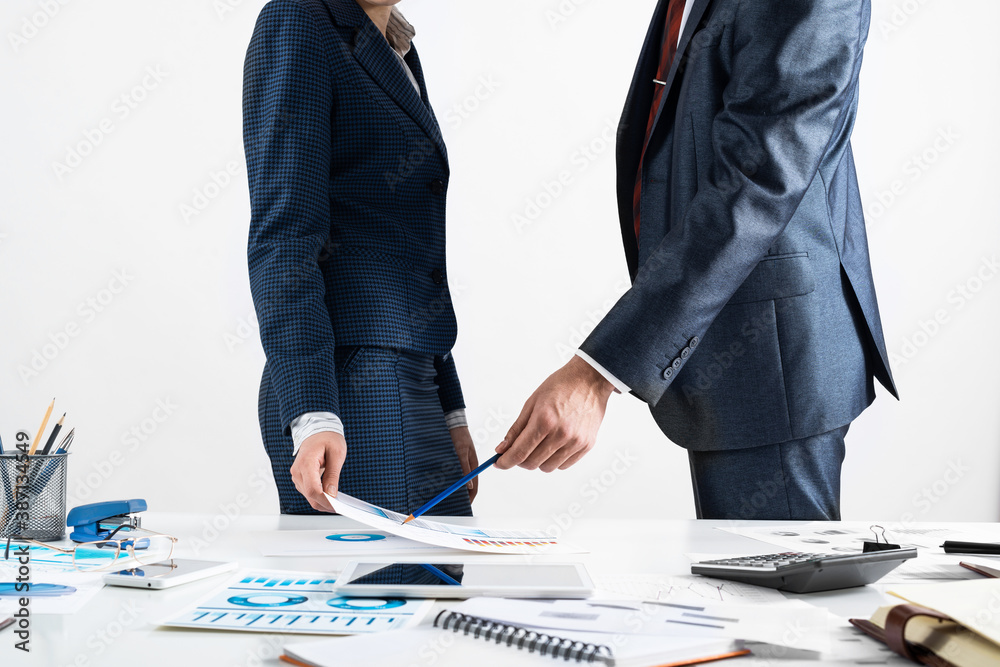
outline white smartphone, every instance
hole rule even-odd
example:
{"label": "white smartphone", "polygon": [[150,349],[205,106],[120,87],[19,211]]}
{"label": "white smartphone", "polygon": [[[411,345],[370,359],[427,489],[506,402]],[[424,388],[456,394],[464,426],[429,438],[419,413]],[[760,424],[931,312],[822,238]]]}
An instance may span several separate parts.
{"label": "white smartphone", "polygon": [[350,562],[332,588],[338,594],[358,597],[387,596],[421,598],[464,598],[481,596],[548,598],[588,598],[594,593],[594,585],[584,565],[580,563],[532,563],[493,562],[476,560],[465,562]]}
{"label": "white smartphone", "polygon": [[163,589],[176,586],[236,570],[238,566],[238,562],[227,562],[184,559],[175,559],[151,565],[143,565],[132,569],[104,574],[103,579],[105,584],[140,588]]}

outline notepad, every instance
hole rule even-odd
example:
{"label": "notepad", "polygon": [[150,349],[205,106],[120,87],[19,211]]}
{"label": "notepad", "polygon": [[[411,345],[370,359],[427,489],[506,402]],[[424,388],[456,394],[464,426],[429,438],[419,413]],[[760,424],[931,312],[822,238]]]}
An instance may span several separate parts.
{"label": "notepad", "polygon": [[[659,666],[691,664],[746,654],[739,643],[732,641],[640,636],[618,637],[604,633],[560,632],[557,637],[546,635],[531,638],[519,646],[517,638],[509,644],[503,639],[497,643],[494,635],[482,631],[477,636],[473,626],[463,625],[457,628],[453,625],[448,629],[426,626],[376,635],[358,636],[287,645],[282,661],[308,667],[340,667],[358,665],[369,667],[395,667],[408,664],[433,664],[437,667],[467,666],[481,664],[506,664],[506,660],[516,660],[516,664],[558,665],[566,662],[624,667],[640,667],[654,662]],[[596,655],[593,661],[586,646],[607,646],[609,650]],[[567,656],[566,649],[574,642],[579,650]]]}

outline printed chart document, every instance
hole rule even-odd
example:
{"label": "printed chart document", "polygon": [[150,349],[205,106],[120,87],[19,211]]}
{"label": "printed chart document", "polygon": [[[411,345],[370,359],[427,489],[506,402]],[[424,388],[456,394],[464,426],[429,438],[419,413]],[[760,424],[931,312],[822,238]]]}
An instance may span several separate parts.
{"label": "printed chart document", "polygon": [[468,599],[452,609],[456,612],[508,624],[543,629],[553,635],[563,631],[600,632],[627,635],[699,638],[705,639],[722,638],[758,641],[803,651],[827,652],[831,650],[828,611],[800,601],[769,605],[764,615],[759,606],[743,606],[735,604],[707,605],[601,600],[570,600],[538,601],[480,597]]}
{"label": "printed chart document", "polygon": [[559,543],[557,539],[542,531],[532,530],[504,530],[465,526],[418,518],[406,524],[402,523],[406,516],[371,504],[339,492],[337,497],[326,496],[338,513],[381,531],[427,544],[464,550],[489,553],[528,554],[579,553],[583,551]]}
{"label": "printed chart document", "polygon": [[295,531],[281,531],[276,540],[274,531],[255,533],[254,538],[264,556],[330,556],[385,555],[413,553],[446,553],[448,549],[396,536],[385,531],[367,530],[346,531],[342,530],[299,530]]}
{"label": "printed chart document", "polygon": [[389,598],[346,598],[329,592],[336,578],[327,573],[315,573],[288,571],[245,570],[226,586],[161,624],[176,627],[257,632],[346,635],[373,633],[410,627],[419,623],[432,606],[433,600],[409,600]]}
{"label": "printed chart document", "polygon": [[597,596],[604,598],[628,598],[640,600],[694,604],[694,605],[732,603],[744,605],[767,605],[786,602],[787,598],[777,590],[743,583],[706,577],[698,575],[628,574],[618,575],[594,576]]}
{"label": "printed chart document", "polygon": [[29,597],[31,614],[75,614],[104,587],[102,573],[85,573],[74,570],[71,556],[55,550],[36,545],[29,545],[32,572],[30,591],[26,592],[18,584],[18,560],[13,557],[7,562],[0,560],[0,619],[15,612],[19,607],[19,597]]}

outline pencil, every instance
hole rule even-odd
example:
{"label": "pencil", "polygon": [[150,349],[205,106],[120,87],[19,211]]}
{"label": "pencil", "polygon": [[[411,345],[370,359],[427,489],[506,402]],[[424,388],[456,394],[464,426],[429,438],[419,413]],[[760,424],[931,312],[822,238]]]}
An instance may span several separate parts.
{"label": "pencil", "polygon": [[502,454],[498,453],[446,489],[406,518],[402,523],[405,524],[420,516],[431,509],[458,489],[463,486],[497,461]]}
{"label": "pencil", "polygon": [[31,446],[29,450],[29,455],[34,455],[49,420],[54,406],[55,398],[53,398],[45,414],[40,427],[34,438]]}
{"label": "pencil", "polygon": [[41,453],[43,455],[48,455],[55,441],[58,434],[63,426],[66,415],[66,413],[63,415],[54,427]]}

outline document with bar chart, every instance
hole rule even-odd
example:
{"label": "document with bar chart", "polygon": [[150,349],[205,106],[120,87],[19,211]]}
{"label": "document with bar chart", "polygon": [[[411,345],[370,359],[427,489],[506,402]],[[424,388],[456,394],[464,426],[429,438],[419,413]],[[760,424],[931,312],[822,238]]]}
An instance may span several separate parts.
{"label": "document with bar chart", "polygon": [[453,524],[419,518],[403,525],[406,516],[371,504],[343,493],[338,493],[337,497],[326,495],[336,511],[340,514],[382,531],[427,544],[477,552],[518,554],[580,553],[584,552],[559,541],[547,533],[537,530],[503,530]]}
{"label": "document with bar chart", "polygon": [[327,573],[311,573],[288,571],[248,571],[242,572],[225,587],[161,624],[167,626],[218,630],[340,635],[363,634],[406,628],[418,624],[428,612],[434,601],[390,598],[346,598],[329,592],[336,578]]}

